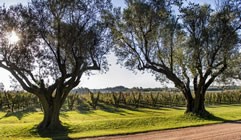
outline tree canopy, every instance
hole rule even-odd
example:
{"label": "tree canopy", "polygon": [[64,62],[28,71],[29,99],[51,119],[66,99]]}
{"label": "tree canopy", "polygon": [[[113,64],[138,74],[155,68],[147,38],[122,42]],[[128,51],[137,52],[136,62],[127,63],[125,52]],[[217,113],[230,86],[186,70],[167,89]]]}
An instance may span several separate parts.
{"label": "tree canopy", "polygon": [[[240,44],[240,36],[237,31],[240,31],[240,22],[237,22],[238,11],[235,4],[231,4],[227,2],[219,5],[216,10],[211,8],[210,5],[200,5],[191,3],[186,6],[182,6],[174,1],[160,0],[162,1],[148,0],[143,1],[137,0],[126,0],[128,7],[122,11],[117,9],[112,13],[110,13],[107,19],[110,25],[115,45],[115,52],[120,62],[129,69],[150,70],[155,74],[157,79],[167,79],[173,82],[175,86],[181,90],[186,98],[187,102],[187,112],[192,112],[198,114],[205,114],[204,100],[206,90],[227,68],[232,67],[231,63],[234,62],[239,54]],[[173,6],[179,6],[180,15],[175,15],[172,9]],[[194,90],[195,97],[190,93]]]}
{"label": "tree canopy", "polygon": [[[6,69],[12,74],[25,90],[38,96],[44,108],[44,121],[38,126],[41,128],[53,128],[60,124],[59,117],[59,111],[69,92],[71,90],[78,85],[83,74],[92,70],[96,70],[107,69],[107,63],[106,54],[108,53],[111,43],[109,40],[109,34],[106,25],[101,16],[104,11],[109,10],[112,6],[109,0],[63,0],[54,0],[50,1],[46,0],[33,0],[26,6],[21,5],[11,6],[9,8],[3,7],[0,8],[0,67]],[[6,36],[6,34],[13,31],[16,32],[20,39],[16,44],[11,44]]]}

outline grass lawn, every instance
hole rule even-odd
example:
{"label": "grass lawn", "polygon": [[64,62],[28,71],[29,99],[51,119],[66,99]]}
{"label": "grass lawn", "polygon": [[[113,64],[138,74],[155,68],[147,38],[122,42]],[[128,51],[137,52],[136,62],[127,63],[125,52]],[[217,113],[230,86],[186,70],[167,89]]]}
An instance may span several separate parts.
{"label": "grass lawn", "polygon": [[56,139],[89,137],[96,136],[111,135],[120,134],[124,134],[148,131],[157,130],[177,128],[191,126],[202,125],[207,124],[218,123],[222,122],[226,120],[241,120],[241,105],[221,105],[217,106],[210,106],[206,109],[217,117],[214,118],[204,119],[189,115],[184,115],[184,108],[171,108],[149,109],[143,108],[136,110],[119,109],[111,108],[103,110],[93,110],[86,112],[82,112],[73,111],[65,112],[61,113],[61,120],[68,129],[65,133],[61,132],[54,134],[45,137],[45,134],[41,134],[36,132],[34,128],[42,119],[43,115],[41,112],[24,112],[11,114],[7,114],[3,112],[0,112],[0,140],[5,139],[9,140],[14,139],[49,139],[54,138]]}

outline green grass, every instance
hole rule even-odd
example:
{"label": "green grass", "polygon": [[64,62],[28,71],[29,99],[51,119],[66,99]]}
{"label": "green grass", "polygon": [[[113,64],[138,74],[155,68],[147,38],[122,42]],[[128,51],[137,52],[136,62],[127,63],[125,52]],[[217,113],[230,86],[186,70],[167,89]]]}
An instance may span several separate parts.
{"label": "green grass", "polygon": [[[169,129],[192,126],[202,125],[207,124],[218,123],[222,122],[226,120],[241,120],[241,105],[221,105],[219,106],[211,106],[206,109],[217,117],[213,118],[203,119],[190,115],[184,115],[184,108],[172,108],[150,109],[142,108],[137,110],[117,109],[110,108],[105,110],[92,110],[88,112],[81,113],[76,111],[72,111],[61,113],[61,120],[64,124],[69,130],[65,133],[60,132],[51,136],[53,138],[76,138],[109,135],[124,134],[142,132],[147,131]],[[40,112],[7,114],[3,112],[0,112],[0,138],[4,140],[5,139],[52,139],[49,137],[40,137],[44,136],[36,132],[35,127],[41,120],[43,114]]]}

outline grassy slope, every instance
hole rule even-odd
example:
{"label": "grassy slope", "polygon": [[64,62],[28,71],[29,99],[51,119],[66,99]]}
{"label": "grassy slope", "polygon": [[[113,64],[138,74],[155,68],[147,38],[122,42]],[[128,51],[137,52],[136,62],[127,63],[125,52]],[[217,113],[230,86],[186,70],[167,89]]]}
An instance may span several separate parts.
{"label": "grassy slope", "polygon": [[[135,110],[117,109],[99,110],[81,113],[74,111],[66,112],[61,114],[61,120],[69,129],[69,133],[62,133],[54,135],[52,137],[67,138],[74,138],[105,135],[122,134],[155,130],[159,130],[166,129],[183,127],[221,122],[224,120],[237,120],[241,119],[241,105],[225,105],[221,106],[214,106],[208,107],[208,111],[209,111],[219,118],[211,119],[201,119],[194,116],[183,115],[184,110],[181,108],[172,109],[168,108],[162,108],[158,110],[150,109],[141,109]],[[35,132],[34,127],[42,118],[42,113],[38,112],[33,113],[21,113],[9,115],[6,115],[6,113],[0,113],[0,138],[3,139],[50,139],[48,138],[41,138],[38,133]]]}

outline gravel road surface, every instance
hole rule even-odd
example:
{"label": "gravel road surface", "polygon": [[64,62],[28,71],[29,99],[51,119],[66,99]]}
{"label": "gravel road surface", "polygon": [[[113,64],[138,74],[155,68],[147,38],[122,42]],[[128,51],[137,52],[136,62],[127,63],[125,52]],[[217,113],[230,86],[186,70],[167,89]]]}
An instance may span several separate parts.
{"label": "gravel road surface", "polygon": [[229,122],[227,123],[210,125],[195,127],[182,128],[178,129],[168,130],[149,132],[145,133],[126,135],[116,136],[106,136],[106,137],[88,138],[83,140],[241,140],[241,122]]}

